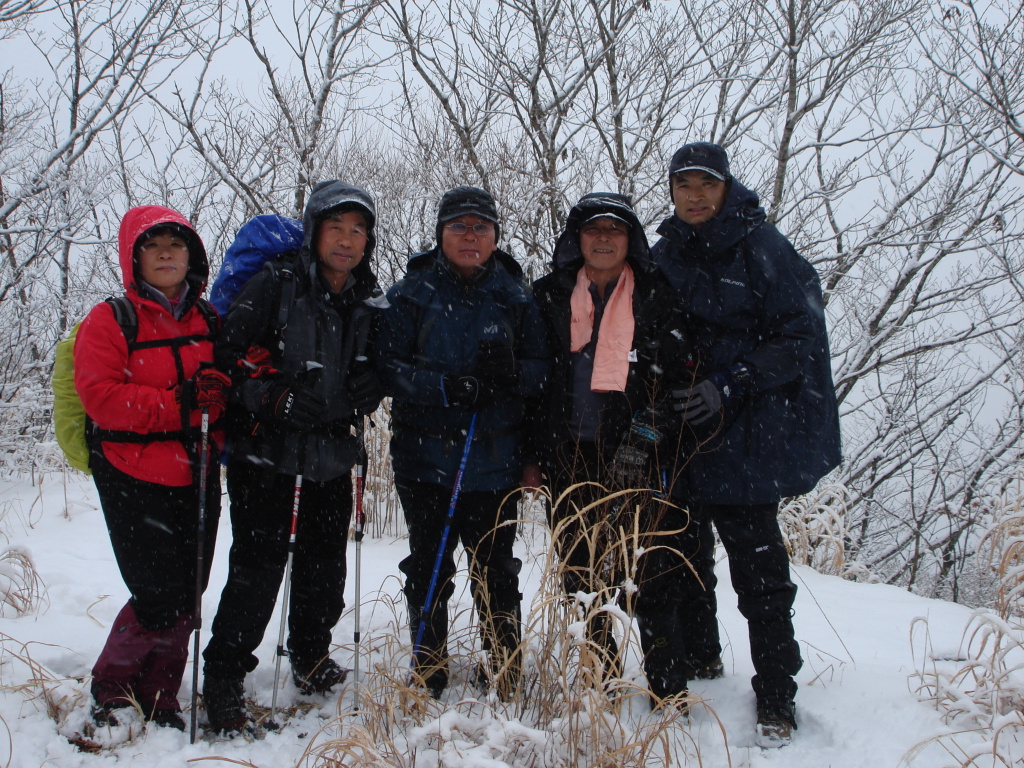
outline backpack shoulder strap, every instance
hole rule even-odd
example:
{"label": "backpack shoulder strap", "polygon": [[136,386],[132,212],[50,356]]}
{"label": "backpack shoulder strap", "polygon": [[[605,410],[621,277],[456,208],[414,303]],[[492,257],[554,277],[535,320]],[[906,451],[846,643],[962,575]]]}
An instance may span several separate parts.
{"label": "backpack shoulder strap", "polygon": [[130,352],[135,346],[137,338],[138,326],[138,318],[135,308],[127,296],[109,297],[105,300],[112,308],[115,318],[125,337]]}
{"label": "backpack shoulder strap", "polygon": [[215,336],[220,327],[220,318],[212,304],[204,298],[200,297],[196,303],[196,307],[206,320],[211,337]]}
{"label": "backpack shoulder strap", "polygon": [[289,315],[296,296],[296,284],[295,263],[294,259],[285,257],[281,259],[267,263],[266,268],[270,270],[274,277],[278,296],[277,311],[271,322],[271,332],[276,336],[280,337],[288,323]]}

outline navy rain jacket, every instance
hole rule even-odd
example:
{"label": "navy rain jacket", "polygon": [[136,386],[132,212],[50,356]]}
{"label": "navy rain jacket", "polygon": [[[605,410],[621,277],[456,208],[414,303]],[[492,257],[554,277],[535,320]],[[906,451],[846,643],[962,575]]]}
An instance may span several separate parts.
{"label": "navy rain jacket", "polygon": [[817,481],[841,462],[840,432],[820,281],[817,271],[767,219],[756,194],[733,179],[722,213],[696,229],[674,215],[663,221],[657,232],[663,237],[651,248],[654,260],[676,290],[699,351],[699,375],[706,376],[744,362],[752,372],[752,384],[739,403],[729,405],[730,417],[713,450],[694,455],[687,465],[689,500],[712,504],[766,504],[811,491]]}
{"label": "navy rain jacket", "polygon": [[478,281],[463,281],[436,248],[410,259],[406,276],[389,290],[373,354],[386,393],[393,397],[391,455],[395,474],[407,480],[453,486],[472,414],[471,408],[446,405],[441,383],[444,373],[472,373],[480,340],[504,340],[513,347],[519,377],[515,391],[499,403],[479,407],[476,432],[461,486],[466,491],[494,491],[518,486],[523,465],[537,458],[524,456],[522,437],[525,399],[541,393],[550,363],[543,322],[528,287],[522,282],[522,269],[509,254],[496,250]]}

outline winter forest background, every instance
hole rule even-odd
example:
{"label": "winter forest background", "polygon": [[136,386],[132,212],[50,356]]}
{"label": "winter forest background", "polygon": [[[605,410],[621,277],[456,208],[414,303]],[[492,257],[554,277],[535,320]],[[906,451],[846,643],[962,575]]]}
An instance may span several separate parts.
{"label": "winter forest background", "polygon": [[[970,605],[995,606],[1019,524],[1024,394],[1021,335],[1024,306],[1024,125],[1024,15],[1018,0],[971,3],[912,0],[492,0],[277,2],[0,0],[0,467],[9,477],[61,467],[50,424],[49,382],[55,344],[95,302],[120,290],[115,247],[119,216],[130,206],[158,202],[179,209],[195,222],[216,266],[241,223],[259,213],[299,216],[312,183],[339,177],[370,189],[379,203],[377,270],[385,287],[401,276],[408,254],[430,243],[439,193],[467,181],[491,190],[503,215],[503,242],[534,279],[542,274],[567,210],[585,192],[606,188],[631,195],[651,235],[670,210],[665,171],[672,150],[689,140],[714,140],[730,149],[735,176],[759,192],[770,216],[820,272],[826,292],[835,379],[841,405],[845,460],[818,499],[798,500],[789,519],[807,541],[807,562],[851,578],[882,581]],[[382,455],[388,419],[378,417],[374,437]],[[1012,518],[1009,538],[991,534]]]}

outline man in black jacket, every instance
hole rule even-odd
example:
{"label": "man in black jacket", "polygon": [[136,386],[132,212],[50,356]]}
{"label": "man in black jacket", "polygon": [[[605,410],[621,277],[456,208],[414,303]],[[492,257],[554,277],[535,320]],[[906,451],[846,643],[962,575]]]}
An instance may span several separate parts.
{"label": "man in black jacket", "polygon": [[776,517],[781,498],[806,493],[841,460],[838,413],[831,372],[822,293],[817,272],[767,220],[756,195],[732,177],[724,148],[702,141],[681,147],[669,163],[669,184],[675,211],[657,230],[662,237],[652,249],[655,261],[675,288],[699,350],[698,374],[692,386],[673,391],[674,407],[687,425],[712,435],[686,463],[685,482],[676,487],[677,498],[689,507],[695,523],[688,528],[686,555],[693,562],[699,581],[686,569],[680,571],[686,601],[680,623],[688,632],[676,641],[684,645],[695,677],[714,677],[722,674],[714,592],[714,524],[726,550],[740,611],[747,620],[755,675],[751,681],[757,698],[758,743],[768,747],[788,744],[796,725],[794,677],[802,663],[791,617],[797,587],[790,580],[788,556]]}
{"label": "man in black jacket", "polygon": [[229,460],[227,474],[233,536],[228,576],[205,652],[204,698],[211,728],[228,732],[246,729],[249,717],[242,695],[244,678],[259,662],[254,654],[269,623],[286,565],[294,500],[299,502],[290,596],[287,649],[295,682],[302,693],[324,693],[344,680],[346,671],[328,656],[333,628],[343,612],[347,541],[352,502],[351,470],[359,450],[352,424],[377,408],[383,392],[366,357],[365,343],[380,291],[370,263],[374,245],[375,205],[368,192],[339,181],[318,184],[308,199],[303,222],[305,240],[296,258],[268,264],[245,284],[229,311],[215,350],[216,365],[233,377],[233,390],[229,413]]}

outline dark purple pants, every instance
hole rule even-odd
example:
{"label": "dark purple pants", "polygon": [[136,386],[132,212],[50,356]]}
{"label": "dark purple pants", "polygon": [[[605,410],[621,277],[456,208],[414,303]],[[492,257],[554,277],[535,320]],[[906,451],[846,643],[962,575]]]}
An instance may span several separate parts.
{"label": "dark purple pants", "polygon": [[[194,624],[199,521],[197,492],[195,486],[175,487],[144,482],[119,471],[94,451],[91,465],[117,565],[131,596],[116,618],[93,670],[92,694],[98,704],[128,705],[134,699],[148,713],[155,709],[180,709],[176,697],[187,662],[189,640]],[[203,590],[208,580],[220,511],[219,465],[213,460],[207,480],[206,520],[203,553]]]}

